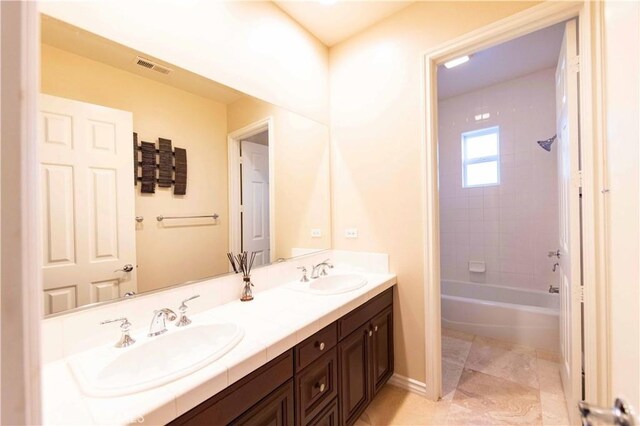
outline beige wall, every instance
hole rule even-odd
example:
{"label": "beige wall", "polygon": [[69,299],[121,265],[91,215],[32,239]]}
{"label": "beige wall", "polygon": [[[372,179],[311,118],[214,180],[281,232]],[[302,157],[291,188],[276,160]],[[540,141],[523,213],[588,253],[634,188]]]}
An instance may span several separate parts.
{"label": "beige wall", "polygon": [[[247,96],[227,106],[228,129],[230,133],[267,117],[274,117],[274,140],[269,142],[273,147],[275,166],[274,178],[275,192],[275,232],[270,233],[275,240],[275,254],[271,254],[273,259],[292,257],[292,248],[324,249],[331,248],[329,140],[329,131],[327,126],[287,110]],[[322,238],[311,238],[311,228],[320,228],[322,233]]]}
{"label": "beige wall", "polygon": [[[228,222],[226,215],[228,208],[226,128],[227,122],[225,105],[49,46],[42,45],[42,93],[46,93],[133,112],[133,127],[142,141],[157,142],[157,137],[172,138],[173,145],[187,149],[188,167],[188,183],[186,196],[174,196],[171,188],[156,188],[156,194],[141,194],[139,185],[135,187],[136,197],[136,215],[144,216],[144,222],[136,226],[136,246],[138,269],[138,293],[174,284],[227,272]],[[222,215],[216,226],[208,220],[158,223],[155,218],[159,215],[179,215],[210,214],[215,212]],[[203,226],[180,226],[187,224]]]}
{"label": "beige wall", "polygon": [[636,2],[605,1],[605,23],[605,84],[606,138],[605,142],[608,168],[606,175],[608,192],[604,198],[607,211],[606,222],[608,256],[607,261],[607,278],[609,282],[610,324],[608,335],[610,345],[611,385],[612,397],[624,397],[637,413],[640,408],[640,316],[640,219],[640,130],[638,120],[640,116],[640,83],[638,77],[640,71],[640,4]]}
{"label": "beige wall", "polygon": [[[398,295],[395,320],[396,373],[421,381],[425,381],[424,334],[423,251],[421,216],[421,170],[420,149],[422,128],[421,103],[421,87],[422,52],[462,34],[532,6],[530,2],[418,2],[333,48],[330,52],[330,110],[332,145],[333,212],[334,248],[386,252],[390,253],[391,269],[398,274]],[[348,240],[343,237],[346,227],[358,227],[359,239]]]}
{"label": "beige wall", "polygon": [[56,1],[39,3],[39,10],[43,13],[173,64],[256,97],[328,123],[328,49],[270,1],[237,2],[185,0],[178,2],[162,2],[146,0],[113,0],[72,2]]}

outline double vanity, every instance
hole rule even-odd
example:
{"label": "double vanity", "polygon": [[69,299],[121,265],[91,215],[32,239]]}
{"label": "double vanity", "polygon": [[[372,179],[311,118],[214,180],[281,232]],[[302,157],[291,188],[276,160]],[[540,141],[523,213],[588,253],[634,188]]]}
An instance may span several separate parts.
{"label": "double vanity", "polygon": [[324,425],[353,424],[380,389],[393,374],[393,290],[389,289],[345,315],[223,391],[174,420],[170,425],[220,425],[224,424],[247,425]]}
{"label": "double vanity", "polygon": [[[254,301],[225,300],[240,289],[235,275],[210,280],[170,290],[104,306],[99,311],[114,316],[84,326],[100,329],[101,338],[79,335],[84,331],[68,325],[74,316],[96,318],[96,310],[77,312],[45,320],[45,333],[60,325],[63,349],[47,347],[55,343],[51,335],[44,338],[45,351],[59,352],[44,368],[44,418],[46,424],[134,424],[210,425],[227,424],[327,425],[353,424],[393,373],[393,288],[395,276],[375,267],[367,272],[366,261],[355,267],[339,261],[335,268],[309,279],[295,265],[315,262],[314,255],[255,270],[256,280],[266,289],[256,291]],[[140,321],[143,306],[153,306],[154,300],[161,304],[148,311],[145,327]],[[178,295],[175,312],[167,300]]]}

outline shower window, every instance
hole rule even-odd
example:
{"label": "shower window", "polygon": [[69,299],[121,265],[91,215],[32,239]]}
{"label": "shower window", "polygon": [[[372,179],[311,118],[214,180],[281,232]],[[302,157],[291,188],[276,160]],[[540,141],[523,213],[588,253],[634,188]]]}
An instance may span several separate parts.
{"label": "shower window", "polygon": [[474,131],[462,133],[462,161],[463,187],[472,187],[498,185],[500,182],[500,171],[499,166],[500,162],[499,151],[499,126]]}

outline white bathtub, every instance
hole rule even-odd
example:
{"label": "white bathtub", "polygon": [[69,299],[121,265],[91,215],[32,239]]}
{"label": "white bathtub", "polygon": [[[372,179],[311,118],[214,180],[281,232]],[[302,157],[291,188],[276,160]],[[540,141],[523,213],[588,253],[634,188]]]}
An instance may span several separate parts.
{"label": "white bathtub", "polygon": [[442,326],[448,328],[476,335],[494,338],[552,352],[559,352],[559,295],[545,292],[525,290],[503,286],[444,280],[441,285]]}

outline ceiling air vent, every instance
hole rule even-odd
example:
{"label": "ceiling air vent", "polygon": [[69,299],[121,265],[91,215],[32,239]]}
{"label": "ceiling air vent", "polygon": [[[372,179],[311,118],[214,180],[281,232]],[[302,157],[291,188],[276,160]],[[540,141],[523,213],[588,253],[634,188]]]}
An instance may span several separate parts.
{"label": "ceiling air vent", "polygon": [[156,63],[148,59],[143,58],[141,57],[137,57],[136,62],[136,64],[142,67],[156,71],[163,74],[168,74],[172,72],[172,70],[171,69]]}

